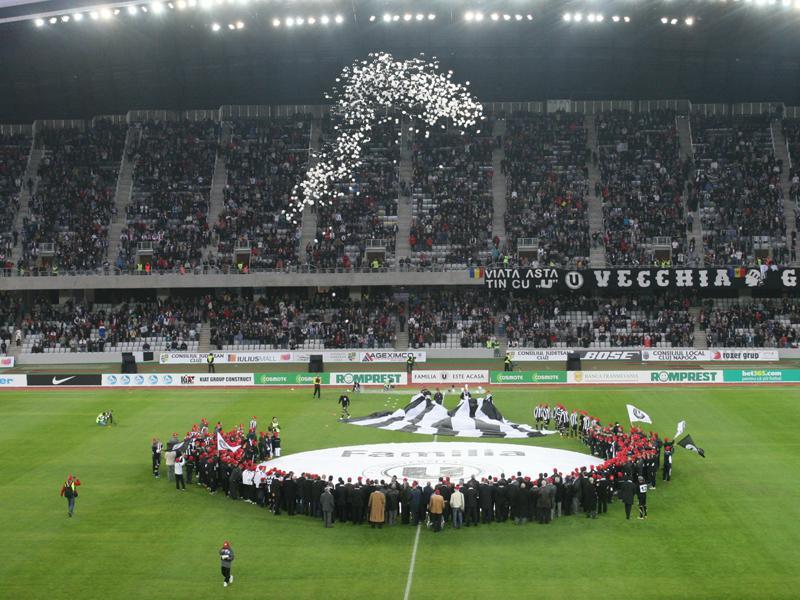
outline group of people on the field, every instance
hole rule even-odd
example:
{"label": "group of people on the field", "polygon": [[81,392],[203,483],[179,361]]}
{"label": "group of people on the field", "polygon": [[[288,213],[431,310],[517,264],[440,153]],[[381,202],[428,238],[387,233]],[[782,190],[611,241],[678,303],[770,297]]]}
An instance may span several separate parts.
{"label": "group of people on the field", "polygon": [[[529,475],[521,472],[458,480],[442,477],[431,483],[395,477],[384,479],[344,478],[333,474],[295,473],[267,467],[263,462],[280,453],[273,445],[280,431],[275,418],[266,432],[257,433],[257,423],[254,416],[247,432],[240,426],[225,434],[219,421],[210,434],[208,422],[204,419],[181,440],[174,434],[166,446],[175,456],[172,469],[179,489],[178,469],[190,485],[194,476],[213,494],[221,489],[230,499],[243,500],[269,509],[273,514],[304,515],[322,519],[327,528],[336,521],[357,524],[367,522],[376,527],[426,522],[437,532],[445,522],[455,527],[511,521],[520,525],[534,520],[545,525],[557,517],[581,514],[591,519],[605,513],[616,497],[622,504],[629,519],[634,500],[638,500],[640,520],[647,518],[647,491],[656,487],[657,474],[663,458],[662,480],[668,481],[671,476],[673,444],[656,433],[647,433],[635,427],[626,432],[619,423],[605,426],[585,411],[570,411],[559,404],[551,410],[545,405],[536,406],[536,424],[547,425],[552,414],[563,435],[578,435],[594,456],[605,460],[601,465],[577,468],[567,474],[555,469],[548,473]],[[153,474],[157,476],[161,450],[160,442],[153,440]]]}

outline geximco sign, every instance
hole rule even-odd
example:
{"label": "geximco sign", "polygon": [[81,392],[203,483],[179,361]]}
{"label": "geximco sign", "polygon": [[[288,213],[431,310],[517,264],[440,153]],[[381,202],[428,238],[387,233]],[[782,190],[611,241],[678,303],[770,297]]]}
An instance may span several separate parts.
{"label": "geximco sign", "polygon": [[733,267],[729,268],[621,268],[578,270],[569,270],[549,268],[488,268],[485,272],[484,283],[491,290],[533,290],[590,293],[594,291],[606,291],[617,292],[668,289],[698,290],[747,289],[757,288],[792,291],[798,288],[798,270],[794,268],[784,268],[766,271],[763,275],[758,268]]}

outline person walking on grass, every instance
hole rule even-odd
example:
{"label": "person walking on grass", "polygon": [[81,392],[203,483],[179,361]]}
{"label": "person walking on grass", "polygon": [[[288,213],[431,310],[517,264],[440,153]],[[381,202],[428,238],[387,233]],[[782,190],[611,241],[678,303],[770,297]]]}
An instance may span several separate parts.
{"label": "person walking on grass", "polygon": [[66,498],[68,502],[68,517],[73,517],[75,506],[75,500],[78,496],[77,487],[81,485],[80,480],[74,477],[71,473],[62,486],[60,493],[61,496]]}
{"label": "person walking on grass", "polygon": [[228,588],[228,585],[233,583],[234,578],[231,572],[232,564],[234,557],[234,552],[228,541],[225,541],[219,552],[221,563],[221,571],[224,581],[223,586]]}
{"label": "person walking on grass", "polygon": [[181,453],[177,453],[174,464],[174,470],[176,486],[176,489],[185,491],[186,487],[185,486],[183,470],[184,469],[185,459]]}

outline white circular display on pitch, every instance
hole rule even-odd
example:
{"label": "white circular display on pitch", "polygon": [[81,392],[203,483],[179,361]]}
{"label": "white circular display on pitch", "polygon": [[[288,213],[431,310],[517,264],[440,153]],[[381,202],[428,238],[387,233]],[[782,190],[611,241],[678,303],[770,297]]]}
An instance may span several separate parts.
{"label": "white circular display on pitch", "polygon": [[288,455],[265,463],[268,468],[275,468],[298,475],[304,472],[327,476],[377,479],[406,478],[410,481],[433,482],[444,476],[456,481],[473,477],[499,477],[501,473],[511,476],[518,472],[534,477],[543,472],[550,473],[555,468],[566,474],[577,468],[601,464],[602,460],[587,454],[564,450],[512,444],[456,442],[429,442],[425,443],[395,443],[364,445],[331,448]]}

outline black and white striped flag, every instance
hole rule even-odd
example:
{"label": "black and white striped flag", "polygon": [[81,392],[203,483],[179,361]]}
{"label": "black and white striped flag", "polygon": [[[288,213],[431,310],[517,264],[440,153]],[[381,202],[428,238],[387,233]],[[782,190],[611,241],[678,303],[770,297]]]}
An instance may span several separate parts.
{"label": "black and white striped flag", "polygon": [[505,419],[494,404],[491,395],[484,398],[469,398],[462,400],[454,410],[449,411],[443,406],[433,401],[430,397],[421,393],[414,396],[408,405],[391,413],[387,412],[374,413],[368,416],[341,420],[350,424],[403,432],[474,438],[517,438],[538,437],[553,433],[552,431],[538,431],[528,425],[514,423]]}
{"label": "black and white striped flag", "polygon": [[705,459],[705,453],[703,449],[695,445],[691,435],[687,435],[676,443],[686,449],[696,453]]}

